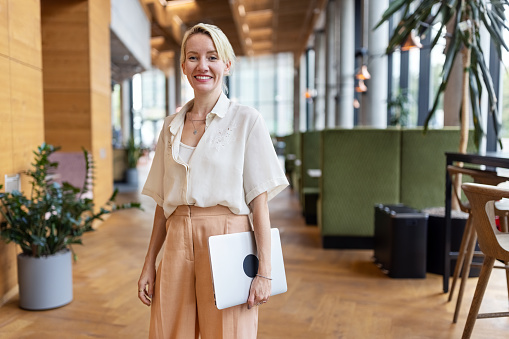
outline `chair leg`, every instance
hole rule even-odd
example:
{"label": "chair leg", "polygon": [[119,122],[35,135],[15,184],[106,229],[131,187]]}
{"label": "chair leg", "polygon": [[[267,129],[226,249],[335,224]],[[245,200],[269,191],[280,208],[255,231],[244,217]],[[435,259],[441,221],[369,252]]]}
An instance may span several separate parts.
{"label": "chair leg", "polygon": [[469,230],[469,235],[468,237],[469,241],[467,245],[467,252],[464,261],[463,267],[460,287],[456,304],[455,312],[453,318],[453,323],[456,323],[458,318],[461,306],[463,296],[466,283],[469,275],[474,252],[477,239],[477,235],[474,228],[472,226]]}
{"label": "chair leg", "polygon": [[[507,233],[509,231],[508,220],[508,213],[506,212],[501,215],[499,215],[500,224],[501,228],[501,232]],[[507,285],[508,293],[508,299],[509,297],[509,269],[505,269]],[[509,262],[505,262],[503,263],[507,266],[509,263]]]}
{"label": "chair leg", "polygon": [[462,339],[469,339],[472,333],[475,322],[477,318],[482,301],[489,279],[493,266],[495,258],[486,256],[484,259],[483,264],[481,271],[472,302],[465,326],[462,337]]}
{"label": "chair leg", "polygon": [[466,246],[469,242],[469,238],[471,233],[470,231],[472,228],[471,218],[470,213],[466,222],[465,229],[462,238],[454,271],[453,278],[449,295],[448,300],[449,303],[452,299],[456,284],[458,278],[462,269],[466,252]]}
{"label": "chair leg", "polygon": [[[505,270],[506,275],[506,279],[508,292],[508,299],[509,297],[509,270],[507,267]],[[504,263],[506,266],[509,265],[509,262],[504,262]]]}

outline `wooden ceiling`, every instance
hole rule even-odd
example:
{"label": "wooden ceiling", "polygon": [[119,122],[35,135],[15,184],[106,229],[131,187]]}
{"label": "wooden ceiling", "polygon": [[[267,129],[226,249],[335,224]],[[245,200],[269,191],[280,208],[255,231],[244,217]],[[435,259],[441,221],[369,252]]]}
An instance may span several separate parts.
{"label": "wooden ceiling", "polygon": [[270,54],[282,52],[291,52],[299,56],[304,50],[315,24],[327,1],[323,0],[168,0],[140,0],[146,13],[152,24],[152,50],[153,58],[165,53],[173,53],[180,45],[186,29],[200,22],[213,24],[221,28],[228,37],[237,56]]}

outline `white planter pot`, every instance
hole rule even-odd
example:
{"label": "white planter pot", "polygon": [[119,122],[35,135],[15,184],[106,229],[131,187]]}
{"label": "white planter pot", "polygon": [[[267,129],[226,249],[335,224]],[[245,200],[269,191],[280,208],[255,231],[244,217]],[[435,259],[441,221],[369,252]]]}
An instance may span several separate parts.
{"label": "white planter pot", "polygon": [[42,310],[56,308],[67,304],[71,302],[73,298],[72,271],[72,258],[70,250],[65,250],[50,256],[36,258],[20,254],[17,261],[18,265],[19,301],[19,306],[24,309],[31,310]]}

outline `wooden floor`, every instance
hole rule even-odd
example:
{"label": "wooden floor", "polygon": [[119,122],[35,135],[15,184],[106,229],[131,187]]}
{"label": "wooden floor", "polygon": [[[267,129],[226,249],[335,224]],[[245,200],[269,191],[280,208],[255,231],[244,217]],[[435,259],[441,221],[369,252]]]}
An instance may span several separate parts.
{"label": "wooden floor", "polygon": [[[274,297],[260,309],[259,339],[290,338],[460,338],[476,282],[476,278],[469,279],[464,305],[458,324],[451,324],[454,305],[446,302],[447,296],[441,293],[441,276],[429,274],[426,279],[406,280],[391,279],[382,274],[371,261],[372,250],[322,250],[318,228],[305,225],[299,211],[297,196],[288,188],[270,203],[272,226],[280,228],[283,245],[289,290],[285,294]],[[38,338],[146,338],[149,319],[149,309],[137,300],[137,282],[150,235],[154,204],[150,199],[134,193],[123,193],[121,199],[141,199],[146,211],[125,211],[114,214],[95,232],[87,234],[84,239],[85,246],[75,247],[80,259],[74,266],[74,302],[64,307],[49,311],[33,312],[18,309],[16,296],[0,309],[0,339]],[[500,311],[509,308],[503,272],[497,270],[493,273],[481,311]],[[472,338],[509,338],[509,318],[478,320]]]}

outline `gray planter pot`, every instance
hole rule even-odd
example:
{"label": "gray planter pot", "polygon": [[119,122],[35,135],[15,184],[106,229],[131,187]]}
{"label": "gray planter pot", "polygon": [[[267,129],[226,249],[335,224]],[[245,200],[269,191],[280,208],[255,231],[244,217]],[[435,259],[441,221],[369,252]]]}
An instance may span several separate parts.
{"label": "gray planter pot", "polygon": [[72,258],[70,250],[65,250],[50,256],[36,258],[20,254],[17,261],[18,265],[19,301],[19,306],[24,309],[31,310],[43,310],[55,308],[66,305],[72,301],[73,297],[72,274]]}
{"label": "gray planter pot", "polygon": [[128,168],[126,171],[126,182],[131,185],[136,186],[138,185],[138,172],[137,168]]}

